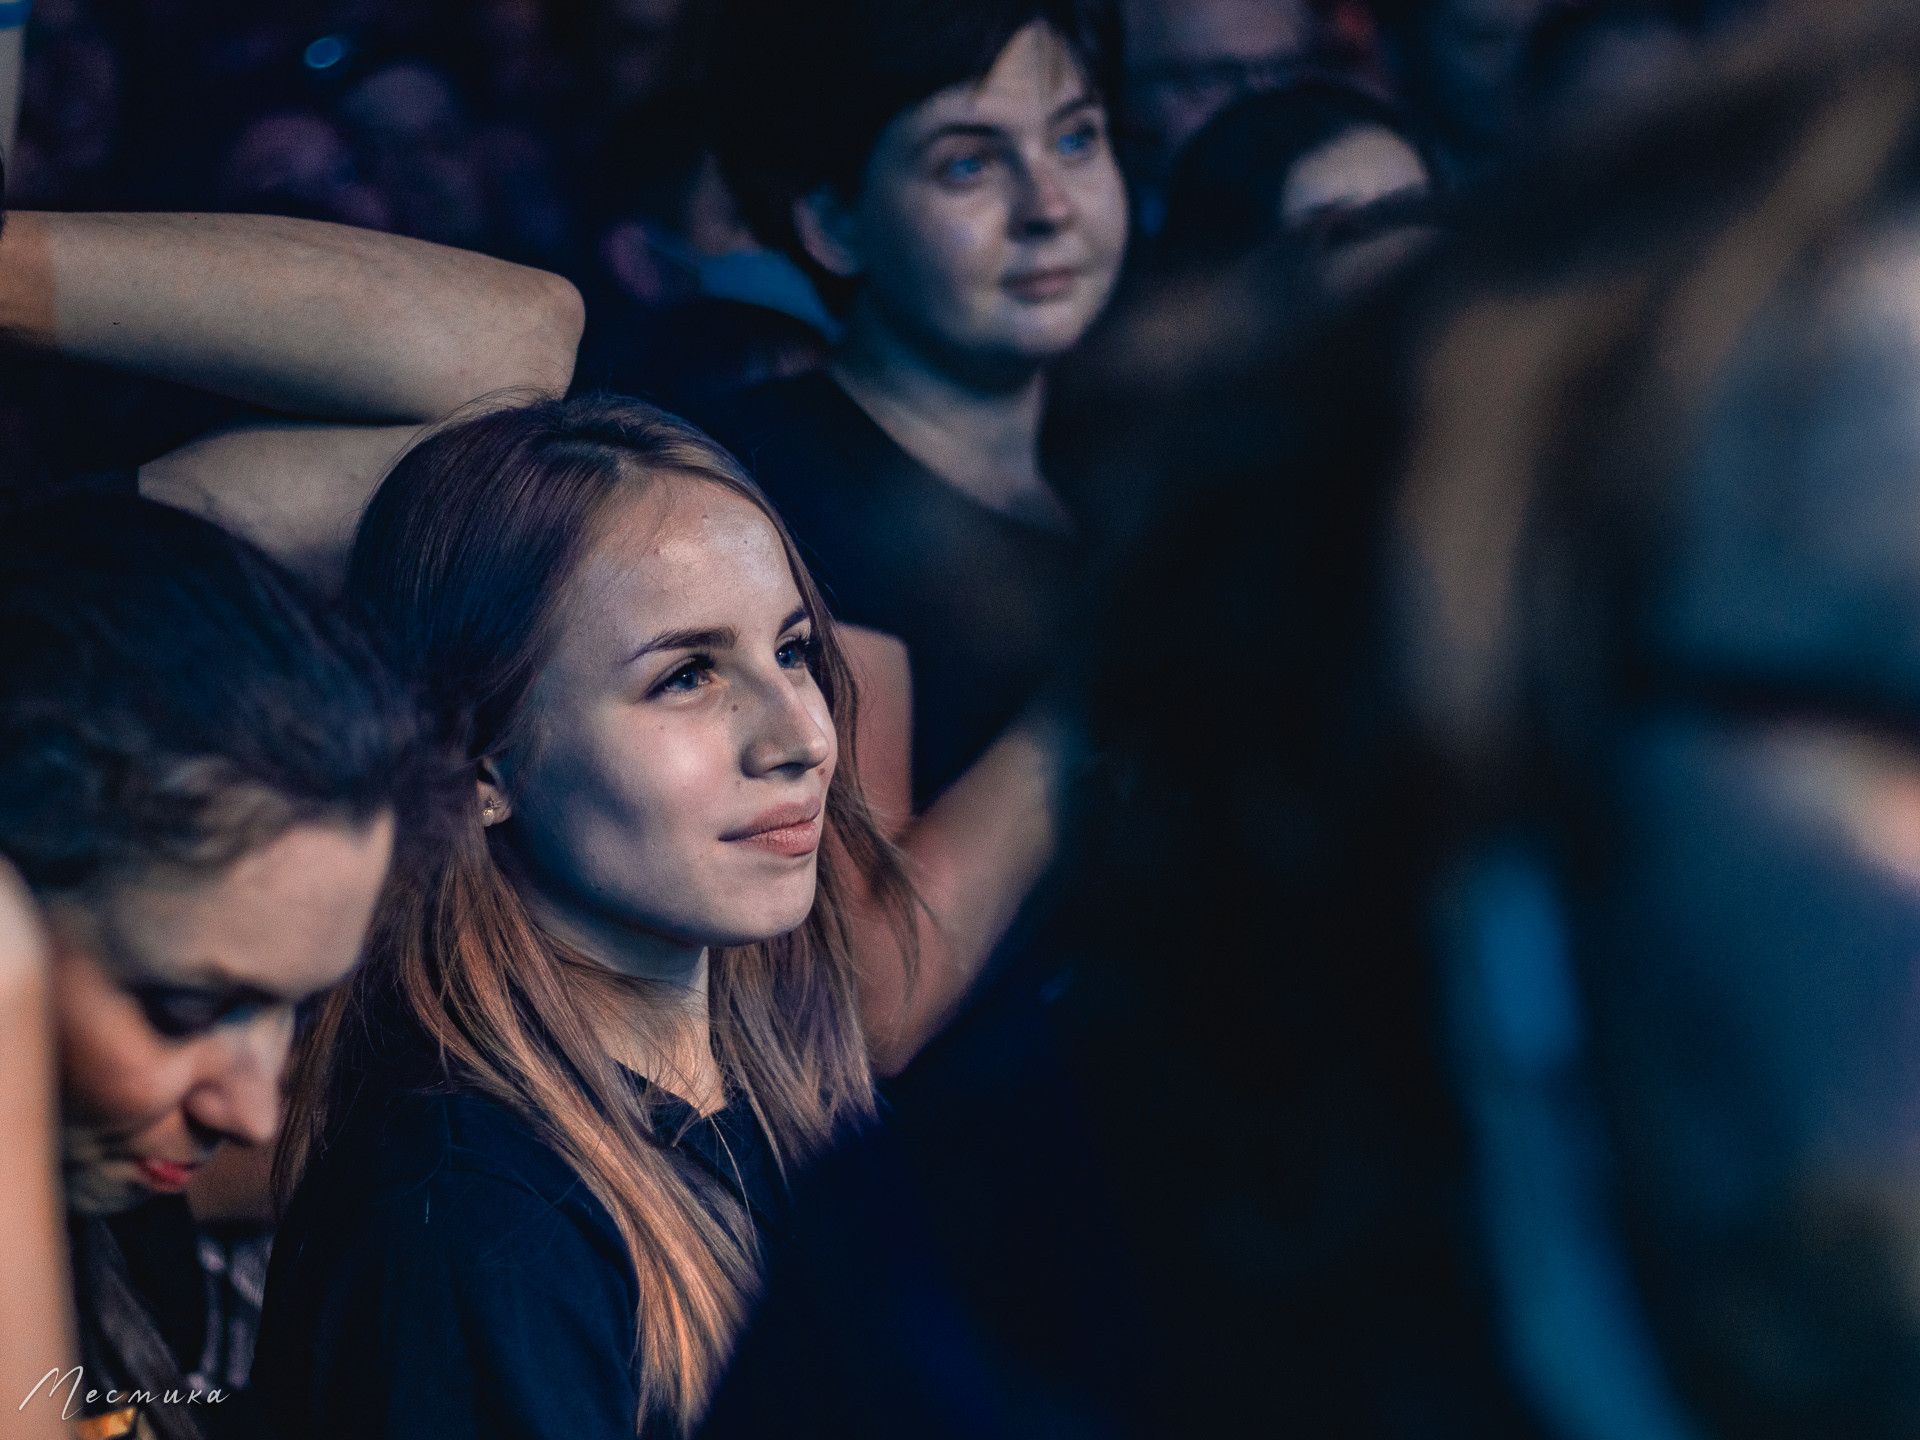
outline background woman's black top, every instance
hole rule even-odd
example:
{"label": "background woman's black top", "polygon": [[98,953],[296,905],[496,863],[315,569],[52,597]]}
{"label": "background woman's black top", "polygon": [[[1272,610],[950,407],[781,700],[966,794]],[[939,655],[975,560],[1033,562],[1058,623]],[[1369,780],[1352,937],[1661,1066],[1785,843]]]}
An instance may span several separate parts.
{"label": "background woman's black top", "polygon": [[[637,1281],[612,1217],[556,1152],[505,1106],[476,1093],[405,1093],[360,1105],[336,1142],[303,1182],[278,1233],[253,1387],[283,1440],[381,1439],[630,1440],[634,1438]],[[765,1138],[743,1101],[702,1120],[671,1098],[655,1109],[660,1134],[679,1136],[674,1148],[744,1202],[764,1235],[784,1223],[786,1196]]]}
{"label": "background woman's black top", "polygon": [[989,510],[929,470],[900,447],[825,373],[756,386],[700,421],[745,464],[784,516],[837,618],[896,636],[907,645],[912,669],[914,801],[917,811],[959,776],[1013,719],[1058,658],[1077,572],[1078,548],[1072,540]]}

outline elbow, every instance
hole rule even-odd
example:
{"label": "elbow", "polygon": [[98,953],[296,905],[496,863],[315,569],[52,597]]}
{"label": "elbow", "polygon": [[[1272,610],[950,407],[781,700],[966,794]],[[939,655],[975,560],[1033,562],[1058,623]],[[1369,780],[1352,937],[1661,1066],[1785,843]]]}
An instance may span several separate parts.
{"label": "elbow", "polygon": [[468,356],[470,365],[457,387],[461,393],[447,395],[441,414],[492,396],[507,401],[563,396],[570,385],[585,321],[584,301],[576,287],[560,275],[516,265],[512,282],[497,296],[486,353]]}
{"label": "elbow", "polygon": [[528,319],[523,348],[517,359],[524,376],[513,383],[555,395],[564,394],[571,382],[585,322],[584,300],[575,285],[564,277],[544,271],[528,270],[530,293],[525,301]]}

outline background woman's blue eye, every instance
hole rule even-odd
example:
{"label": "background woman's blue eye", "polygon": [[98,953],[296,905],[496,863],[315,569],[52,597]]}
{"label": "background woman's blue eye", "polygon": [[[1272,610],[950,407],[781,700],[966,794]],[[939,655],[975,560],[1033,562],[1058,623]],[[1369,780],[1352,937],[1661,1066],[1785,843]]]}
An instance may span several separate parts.
{"label": "background woman's blue eye", "polygon": [[970,154],[949,159],[942,167],[942,177],[950,181],[965,181],[975,178],[984,170],[986,162],[983,156],[976,154]]}
{"label": "background woman's blue eye", "polygon": [[1096,127],[1089,125],[1084,125],[1068,132],[1061,137],[1058,143],[1058,148],[1063,155],[1078,156],[1091,150],[1097,142],[1098,134]]}
{"label": "background woman's blue eye", "polygon": [[799,668],[811,665],[818,653],[818,644],[815,637],[809,636],[790,640],[782,644],[777,652],[777,658],[780,664],[789,668]]}

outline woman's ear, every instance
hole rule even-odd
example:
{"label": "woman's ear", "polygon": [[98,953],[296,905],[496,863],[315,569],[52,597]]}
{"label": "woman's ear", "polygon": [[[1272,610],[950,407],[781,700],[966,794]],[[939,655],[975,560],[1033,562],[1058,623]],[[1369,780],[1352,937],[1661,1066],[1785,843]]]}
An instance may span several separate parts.
{"label": "woman's ear", "polygon": [[497,768],[491,759],[482,759],[478,765],[477,788],[481,822],[483,826],[491,826],[502,822],[511,817],[512,807],[505,793]]}
{"label": "woman's ear", "polygon": [[811,258],[831,274],[848,279],[856,278],[865,269],[855,241],[856,227],[854,213],[843,204],[830,186],[822,185],[808,195],[792,202],[792,219],[800,242]]}

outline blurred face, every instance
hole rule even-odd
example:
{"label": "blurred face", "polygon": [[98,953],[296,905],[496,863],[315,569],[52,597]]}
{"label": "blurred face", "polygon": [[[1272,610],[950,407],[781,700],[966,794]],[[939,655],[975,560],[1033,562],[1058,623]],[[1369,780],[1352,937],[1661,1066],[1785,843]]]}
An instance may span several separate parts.
{"label": "blurred face", "polygon": [[1573,907],[1600,1068],[1619,1143],[1633,1235],[1676,1375],[1730,1434],[1909,1435],[1920,1404],[1920,481],[1920,242],[1910,235],[1883,242],[1819,301],[1814,360],[1767,365],[1753,352],[1724,394],[1687,499],[1681,560],[1651,641],[1672,678],[1621,732],[1602,780],[1615,803],[1614,866]]}
{"label": "blurred face", "polygon": [[301,824],[213,875],[166,871],[113,889],[97,902],[54,901],[46,910],[52,945],[52,988],[62,1082],[64,1164],[69,1205],[86,1213],[110,1213],[183,1188],[225,1139],[258,1146],[272,1140],[280,1117],[280,1086],[296,1002],[345,978],[358,955],[390,859],[393,826],[386,818],[363,829]]}
{"label": "blurred face", "polygon": [[1181,147],[1217,113],[1242,96],[1279,86],[1311,47],[1313,24],[1309,9],[1301,0],[1128,0],[1124,7],[1129,118],[1168,156]]}
{"label": "blurred face", "polygon": [[1385,126],[1360,124],[1297,160],[1283,187],[1280,202],[1282,227],[1296,229],[1327,210],[1360,208],[1391,196],[1424,194],[1430,182],[1419,155],[1410,144]]}
{"label": "blurred face", "polygon": [[1530,37],[1549,7],[1549,0],[1440,0],[1423,11],[1418,23],[1420,87],[1426,91],[1442,127],[1456,142],[1475,148],[1500,144],[1514,120],[1515,85]]}
{"label": "blurred face", "polygon": [[824,194],[807,203],[824,238],[812,248],[827,267],[862,280],[853,324],[874,324],[935,367],[963,376],[1023,378],[1077,343],[1112,292],[1127,236],[1123,185],[1108,144],[1105,113],[1066,47],[1052,30],[1036,21],[1012,39],[984,80],[943,90],[890,123],[869,160],[857,202],[844,210]]}
{"label": "blurred face", "polygon": [[717,484],[670,476],[614,508],[574,580],[558,645],[531,692],[535,733],[524,754],[501,761],[498,774],[513,817],[505,834],[529,872],[538,903],[570,933],[589,940],[607,962],[647,971],[649,954],[761,941],[799,926],[812,907],[826,796],[837,758],[833,723],[811,668],[814,632],[777,533],[759,508]]}

